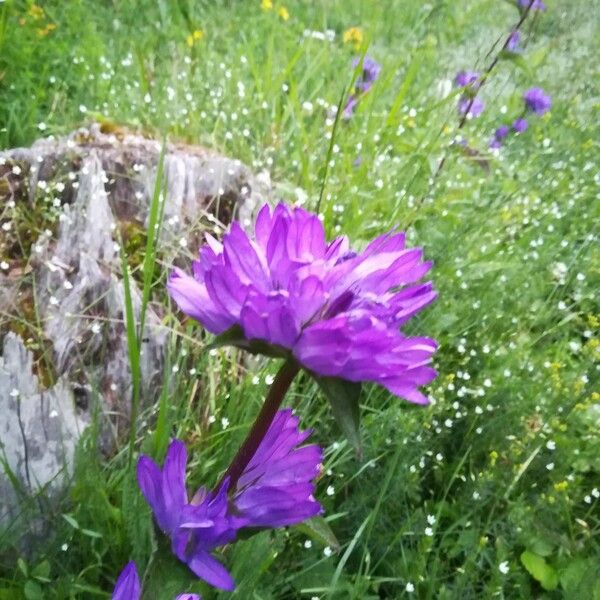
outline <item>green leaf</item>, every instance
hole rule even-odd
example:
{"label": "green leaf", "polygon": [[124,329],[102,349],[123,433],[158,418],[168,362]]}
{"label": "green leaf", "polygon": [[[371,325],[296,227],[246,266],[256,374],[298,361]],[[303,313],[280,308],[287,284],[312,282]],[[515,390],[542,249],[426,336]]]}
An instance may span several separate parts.
{"label": "green leaf", "polygon": [[523,565],[533,578],[537,580],[545,590],[550,591],[554,590],[558,585],[558,576],[556,570],[546,562],[544,558],[527,550],[522,553],[520,558]]}
{"label": "green leaf", "polygon": [[360,412],[359,401],[361,389],[361,384],[347,381],[340,378],[315,376],[316,380],[329,401],[331,405],[333,414],[342,431],[356,451],[360,458],[362,455],[362,450],[359,431]]}
{"label": "green leaf", "polygon": [[51,570],[50,564],[48,560],[44,560],[35,567],[31,572],[32,577],[44,582],[48,582],[50,581],[49,577]]}
{"label": "green leaf", "polygon": [[80,528],[78,523],[74,518],[67,514],[62,514],[63,519],[72,527],[77,530]]}
{"label": "green leaf", "polygon": [[102,538],[102,534],[99,533],[92,530],[86,529],[81,529],[82,534],[92,538]]}
{"label": "green leaf", "polygon": [[43,591],[40,585],[36,582],[32,580],[28,580],[25,584],[23,589],[24,595],[27,600],[43,600],[44,596]]}
{"label": "green leaf", "polygon": [[563,590],[565,598],[595,598],[600,597],[600,581],[597,576],[597,567],[594,559],[574,558],[560,573],[560,583]]}
{"label": "green leaf", "polygon": [[316,516],[296,526],[297,529],[312,539],[322,544],[330,547],[337,552],[340,550],[340,544],[331,528],[325,519],[320,516]]}
{"label": "green leaf", "polygon": [[18,558],[17,563],[18,567],[25,577],[28,577],[28,568],[26,563],[22,558]]}

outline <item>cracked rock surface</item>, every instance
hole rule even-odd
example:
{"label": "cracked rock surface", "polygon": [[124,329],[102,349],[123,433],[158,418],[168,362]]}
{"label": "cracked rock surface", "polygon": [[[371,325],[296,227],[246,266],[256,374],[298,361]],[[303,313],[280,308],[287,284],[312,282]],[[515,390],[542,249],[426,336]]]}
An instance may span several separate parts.
{"label": "cracked rock surface", "polygon": [[[127,131],[105,131],[97,124],[63,138],[39,140],[30,148],[0,152],[0,222],[0,316],[0,454],[6,465],[0,469],[0,526],[13,517],[23,496],[60,489],[71,470],[75,445],[89,421],[93,406],[98,402],[112,433],[127,419],[131,393],[131,380],[124,318],[125,302],[119,245],[132,231],[145,236],[161,148],[158,142]],[[237,218],[245,227],[251,223],[257,208],[271,196],[269,177],[253,175],[243,163],[192,146],[168,145],[164,153],[164,223],[158,244],[162,259],[168,262],[185,246],[196,247],[199,241],[198,230],[219,226]],[[168,333],[162,322],[162,306],[150,303],[146,314],[141,356],[142,397],[151,401],[159,388]],[[15,225],[18,214],[32,215],[41,222],[24,232]],[[131,292],[136,321],[140,313],[141,293],[133,278]]]}

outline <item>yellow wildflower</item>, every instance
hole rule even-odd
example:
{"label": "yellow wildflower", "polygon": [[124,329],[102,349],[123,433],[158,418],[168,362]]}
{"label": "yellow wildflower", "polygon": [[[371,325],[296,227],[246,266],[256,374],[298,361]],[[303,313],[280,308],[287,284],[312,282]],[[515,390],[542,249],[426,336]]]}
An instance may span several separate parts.
{"label": "yellow wildflower", "polygon": [[36,29],[36,32],[39,37],[44,37],[48,35],[51,32],[56,29],[57,26],[53,23],[48,23],[45,27]]}
{"label": "yellow wildflower", "polygon": [[281,19],[285,21],[288,21],[290,17],[289,13],[286,7],[285,6],[281,6],[278,10],[278,14]]}
{"label": "yellow wildflower", "polygon": [[600,326],[600,320],[596,315],[592,314],[588,314],[587,317],[587,321],[590,327],[595,328],[599,328]]}
{"label": "yellow wildflower", "polygon": [[273,4],[272,0],[261,0],[261,9],[265,11],[268,11],[272,9],[273,8]]}
{"label": "yellow wildflower", "polygon": [[495,450],[489,453],[491,465],[492,467],[495,466],[497,460],[499,455],[498,454]]}
{"label": "yellow wildflower", "polygon": [[562,481],[554,484],[554,490],[558,492],[565,491],[568,487],[568,482],[564,480]]}
{"label": "yellow wildflower", "polygon": [[204,32],[201,30],[196,30],[191,34],[186,37],[186,42],[189,47],[193,46],[195,42],[201,40],[204,36]]}
{"label": "yellow wildflower", "polygon": [[357,27],[352,27],[343,32],[343,43],[352,43],[355,47],[358,50],[362,44],[364,38],[363,33],[361,28]]}
{"label": "yellow wildflower", "polygon": [[32,4],[29,9],[27,13],[27,14],[33,18],[33,19],[38,20],[44,17],[44,9],[39,6],[35,4]]}

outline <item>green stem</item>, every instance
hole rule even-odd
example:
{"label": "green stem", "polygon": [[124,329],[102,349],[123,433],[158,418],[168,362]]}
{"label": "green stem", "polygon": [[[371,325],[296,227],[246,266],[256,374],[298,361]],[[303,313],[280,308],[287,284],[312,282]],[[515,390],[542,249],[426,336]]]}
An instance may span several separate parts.
{"label": "green stem", "polygon": [[249,433],[234,458],[231,464],[219,482],[216,489],[220,488],[226,478],[230,478],[229,488],[233,489],[247,466],[256,452],[271,425],[294,378],[298,372],[300,367],[293,359],[287,359],[277,374],[263,405]]}

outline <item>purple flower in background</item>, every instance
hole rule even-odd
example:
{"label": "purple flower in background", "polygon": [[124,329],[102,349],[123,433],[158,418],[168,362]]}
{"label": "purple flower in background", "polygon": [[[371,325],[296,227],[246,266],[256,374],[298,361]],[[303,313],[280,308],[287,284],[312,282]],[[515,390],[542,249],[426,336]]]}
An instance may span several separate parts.
{"label": "purple flower in background", "polygon": [[468,110],[468,115],[473,118],[478,117],[483,111],[485,107],[484,101],[477,97],[471,98],[467,96],[462,96],[459,100],[458,107],[458,111],[460,115],[464,115]]}
{"label": "purple flower in background", "polygon": [[528,121],[524,118],[518,118],[513,122],[512,127],[514,131],[518,133],[522,133],[526,131],[528,128]]}
{"label": "purple flower in background", "polygon": [[[368,55],[364,57],[361,74],[358,77],[355,86],[363,92],[368,91],[379,76],[381,71],[381,67],[379,63],[369,56]],[[360,65],[360,58],[358,57],[353,60],[352,65],[355,70]]]}
{"label": "purple flower in background", "polygon": [[406,337],[399,327],[436,298],[431,283],[417,283],[431,268],[431,262],[422,262],[422,249],[406,249],[404,233],[386,233],[375,239],[360,253],[353,252],[345,235],[327,243],[323,226],[317,215],[281,204],[272,211],[267,204],[259,212],[252,238],[235,221],[221,243],[209,236],[193,266],[193,276],[175,268],[169,279],[168,290],[180,308],[215,335],[237,327],[241,336],[234,345],[253,351],[265,352],[264,343],[258,347],[255,341],[267,342],[270,354],[294,357],[303,367],[318,375],[336,377],[356,382],[367,381],[379,383],[395,394],[416,403],[428,403],[427,398],[417,388],[435,379],[436,372],[428,365],[437,346],[434,340],[422,337]]}
{"label": "purple flower in background", "polygon": [[527,108],[540,116],[544,114],[551,108],[552,102],[550,97],[545,94],[544,90],[538,87],[532,87],[523,94],[523,98]]}
{"label": "purple flower in background", "polygon": [[235,540],[240,529],[247,528],[288,526],[301,522],[321,512],[321,506],[314,498],[314,480],[320,471],[323,451],[316,445],[300,446],[312,431],[299,431],[299,421],[288,408],[278,412],[252,458],[240,477],[234,489],[229,489],[229,479],[225,479],[218,490],[211,492],[201,487],[188,502],[186,487],[187,452],[184,443],[175,439],[169,446],[162,470],[150,457],[141,456],[137,465],[138,480],[142,493],[151,507],[159,527],[170,537],[174,554],[198,576],[213,586],[233,591],[235,583],[225,567],[211,555],[212,551]]}
{"label": "purple flower in background", "polygon": [[472,86],[476,88],[479,87],[479,73],[475,71],[459,71],[455,77],[455,83],[457,87],[462,87]]}
{"label": "purple flower in background", "polygon": [[501,147],[504,139],[506,138],[510,131],[510,128],[506,125],[502,125],[496,129],[493,139],[490,143],[489,147],[493,149],[497,149]]}
{"label": "purple flower in background", "polygon": [[494,137],[499,140],[504,140],[502,139],[506,138],[509,133],[510,129],[507,125],[503,125],[496,129],[496,130],[494,134]]}
{"label": "purple flower in background", "polygon": [[[124,568],[118,578],[112,596],[112,600],[139,600],[141,597],[141,585],[134,561],[130,561]],[[174,600],[202,600],[199,595],[191,593],[185,593],[177,596]]]}
{"label": "purple flower in background", "polygon": [[[347,120],[351,118],[358,103],[361,95],[367,93],[378,78],[381,71],[381,67],[379,63],[369,56],[365,56],[363,61],[362,70],[357,79],[355,84],[354,93],[350,95],[343,110],[343,118]],[[355,70],[359,65],[361,59],[358,57],[352,60],[352,66]]]}
{"label": "purple flower in background", "polygon": [[510,35],[507,41],[506,45],[506,49],[510,52],[517,53],[521,51],[520,47],[519,47],[521,36],[520,32],[515,30]]}
{"label": "purple flower in background", "polygon": [[531,4],[531,10],[535,10],[544,11],[546,10],[546,6],[542,0],[519,0],[520,7],[525,8],[529,7]]}
{"label": "purple flower in background", "polygon": [[112,600],[138,600],[141,596],[141,585],[134,561],[130,561],[124,568],[117,579],[112,596]]}

